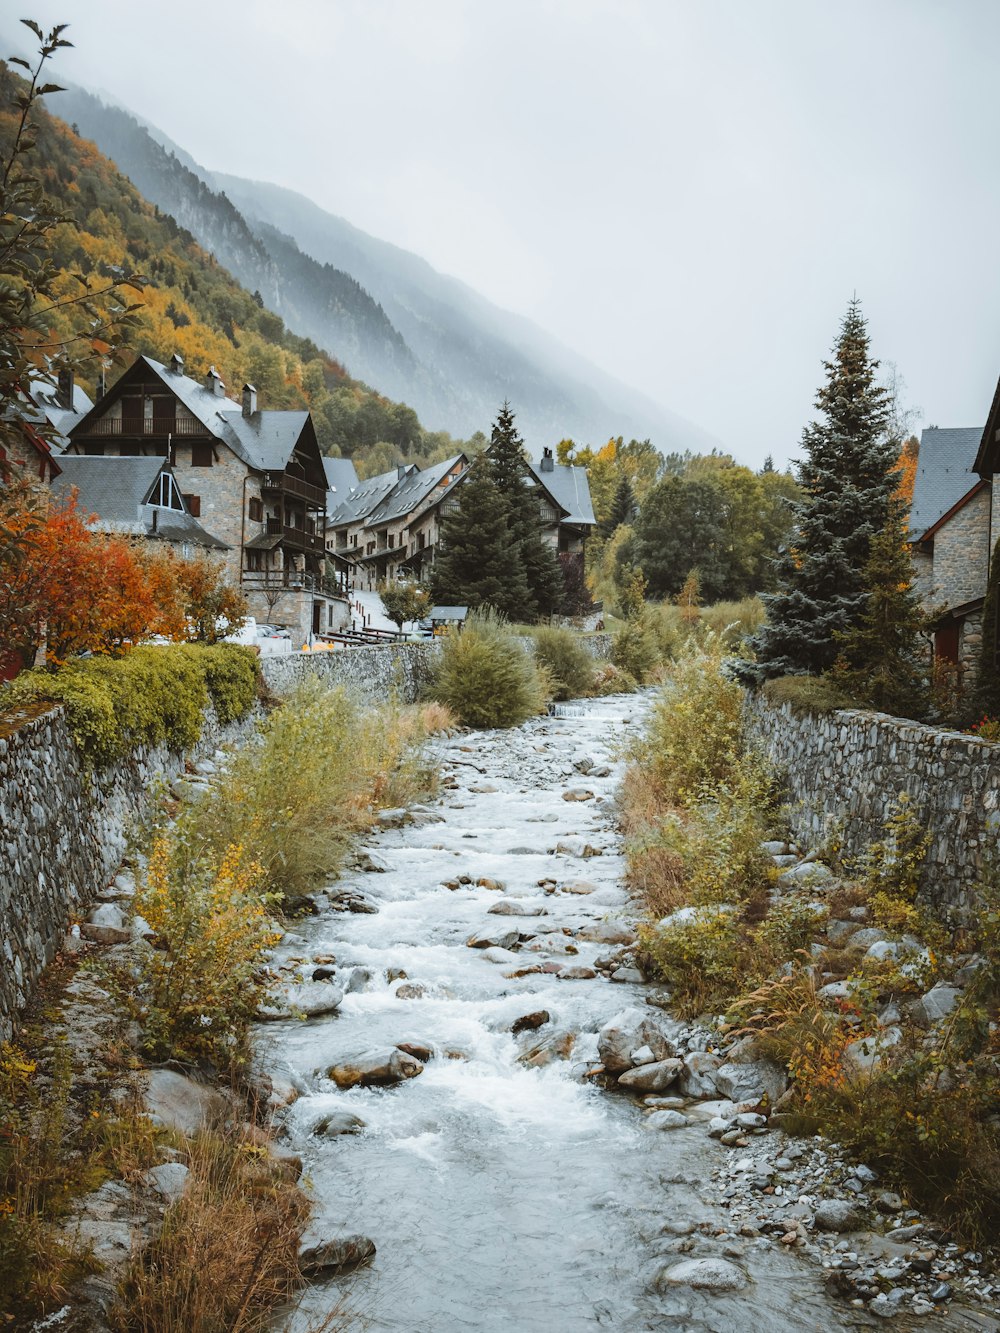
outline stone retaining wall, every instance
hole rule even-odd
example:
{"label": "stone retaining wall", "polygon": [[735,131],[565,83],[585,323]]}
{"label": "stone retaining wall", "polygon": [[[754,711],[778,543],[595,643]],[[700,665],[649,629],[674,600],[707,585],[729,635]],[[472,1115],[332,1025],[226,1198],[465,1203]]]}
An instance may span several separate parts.
{"label": "stone retaining wall", "polygon": [[856,856],[884,836],[884,824],[904,791],[910,796],[920,821],[932,836],[921,891],[938,909],[955,909],[960,917],[969,908],[984,849],[996,846],[1000,822],[1000,745],[881,714],[849,710],[820,714],[792,709],[792,705],[772,703],[759,691],[748,696],[744,714],[748,737],[756,742],[787,777],[792,804],[791,819],[797,837],[808,846],[816,846],[833,834],[847,857]]}
{"label": "stone retaining wall", "polygon": [[221,728],[211,712],[206,716],[201,740],[187,756],[169,751],[165,745],[147,748],[94,774],[86,771],[60,705],[0,717],[0,1040],[11,1037],[15,1015],[24,1005],[34,982],[53,958],[70,918],[81,915],[95,895],[111,881],[121,862],[131,827],[145,812],[158,779],[170,780],[184,771],[186,761],[210,756],[219,745],[242,739],[254,727],[255,715]]}

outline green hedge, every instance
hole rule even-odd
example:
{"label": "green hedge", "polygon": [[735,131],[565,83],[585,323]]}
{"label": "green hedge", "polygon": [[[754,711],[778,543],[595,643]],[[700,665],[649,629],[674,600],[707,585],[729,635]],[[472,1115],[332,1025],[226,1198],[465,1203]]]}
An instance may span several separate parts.
{"label": "green hedge", "polygon": [[228,643],[210,646],[177,644],[158,647],[140,647],[119,658],[92,657],[75,661],[54,672],[35,670],[22,673],[0,691],[0,709],[15,708],[41,700],[61,703],[74,738],[90,764],[103,767],[143,747],[165,742],[171,750],[184,751],[199,739],[205,710],[211,702],[221,723],[227,723],[247,714],[257,697],[259,667],[256,654],[249,648]]}

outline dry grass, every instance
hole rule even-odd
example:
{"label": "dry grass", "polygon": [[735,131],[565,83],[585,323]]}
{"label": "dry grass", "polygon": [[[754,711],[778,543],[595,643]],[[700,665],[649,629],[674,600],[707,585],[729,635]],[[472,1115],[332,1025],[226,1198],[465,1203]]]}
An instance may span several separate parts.
{"label": "dry grass", "polygon": [[433,700],[420,706],[419,715],[424,733],[429,736],[443,734],[448,734],[456,730],[459,724],[456,716],[448,706]]}
{"label": "dry grass", "polygon": [[297,1259],[299,1237],[309,1209],[305,1197],[252,1141],[204,1134],[192,1141],[188,1157],[190,1174],[184,1196],[167,1209],[160,1235],[131,1263],[109,1322],[116,1333],[250,1333],[267,1328],[273,1308],[290,1297],[301,1284]]}

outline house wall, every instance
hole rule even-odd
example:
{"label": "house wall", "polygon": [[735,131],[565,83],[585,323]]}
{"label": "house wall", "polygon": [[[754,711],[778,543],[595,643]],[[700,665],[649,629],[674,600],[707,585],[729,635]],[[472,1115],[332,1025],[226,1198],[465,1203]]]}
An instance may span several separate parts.
{"label": "house wall", "polygon": [[873,842],[883,839],[885,821],[894,811],[901,793],[907,792],[922,827],[930,834],[931,841],[921,882],[921,894],[945,918],[966,919],[985,850],[995,847],[1000,829],[1000,744],[876,713],[843,711],[821,714],[795,710],[788,704],[773,704],[759,691],[748,694],[744,711],[745,731],[788,779],[790,821],[798,841],[812,849],[835,837],[845,858],[861,856]]}
{"label": "house wall", "polygon": [[233,582],[240,582],[242,559],[242,542],[248,541],[266,530],[262,522],[251,522],[248,515],[250,498],[261,499],[259,478],[225,445],[215,441],[212,467],[195,467],[191,465],[192,445],[182,441],[175,445],[173,470],[182,494],[194,494],[200,497],[200,522],[213,535],[225,542],[231,549],[224,553],[227,572]]}
{"label": "house wall", "polygon": [[984,596],[988,577],[991,500],[991,490],[987,489],[977,494],[934,535],[933,578],[929,596],[931,605],[935,607],[954,607]]}

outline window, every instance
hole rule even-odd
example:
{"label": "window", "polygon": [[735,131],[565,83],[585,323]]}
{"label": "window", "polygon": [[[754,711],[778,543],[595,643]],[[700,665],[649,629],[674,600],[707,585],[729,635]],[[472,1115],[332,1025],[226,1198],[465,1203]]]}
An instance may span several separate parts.
{"label": "window", "polygon": [[188,493],[184,493],[183,497],[190,515],[197,518],[201,516],[200,495]]}
{"label": "window", "polygon": [[263,504],[261,499],[256,497],[250,497],[248,508],[249,520],[256,522],[263,522]]}
{"label": "window", "polygon": [[152,400],[152,410],[153,430],[155,434],[173,433],[176,429],[176,416],[175,412],[176,400],[171,396],[154,396]]}
{"label": "window", "polygon": [[122,397],[122,434],[141,434],[143,430],[144,402],[142,396],[132,395]]}
{"label": "window", "polygon": [[211,467],[213,463],[213,450],[211,444],[197,444],[192,444],[192,454],[191,463],[192,467]]}
{"label": "window", "polygon": [[183,506],[172,477],[168,472],[161,472],[156,488],[152,494],[149,503],[160,507],[181,510]]}
{"label": "window", "polygon": [[390,533],[388,536],[388,544],[389,548],[394,548],[395,544],[395,535]]}

